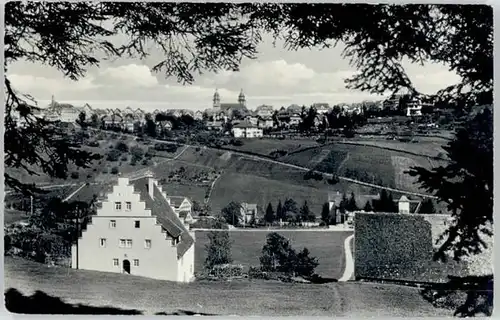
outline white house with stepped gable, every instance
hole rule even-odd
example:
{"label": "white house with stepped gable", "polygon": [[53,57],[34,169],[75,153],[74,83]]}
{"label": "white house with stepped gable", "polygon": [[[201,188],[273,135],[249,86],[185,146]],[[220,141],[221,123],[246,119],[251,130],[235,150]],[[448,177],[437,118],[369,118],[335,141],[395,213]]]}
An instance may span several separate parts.
{"label": "white house with stepped gable", "polygon": [[72,267],[80,269],[129,274],[163,280],[182,282],[189,282],[194,280],[194,246],[195,238],[194,233],[189,231],[189,225],[182,220],[174,210],[166,194],[150,172],[144,176],[131,181],[127,178],[118,178],[118,182],[107,193],[100,207],[72,249]]}

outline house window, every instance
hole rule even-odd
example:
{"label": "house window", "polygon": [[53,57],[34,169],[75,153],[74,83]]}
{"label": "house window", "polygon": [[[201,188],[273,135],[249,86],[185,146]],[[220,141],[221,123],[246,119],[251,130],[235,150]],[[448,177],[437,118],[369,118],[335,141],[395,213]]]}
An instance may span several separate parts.
{"label": "house window", "polygon": [[119,247],[123,247],[122,248],[126,246],[126,240],[124,239],[120,239],[119,246]]}
{"label": "house window", "polygon": [[139,260],[138,259],[134,259],[134,261],[133,262],[135,267],[138,267],[139,265]]}
{"label": "house window", "polygon": [[145,242],[145,248],[147,248],[147,249],[151,248],[151,241],[150,239],[146,239]]}
{"label": "house window", "polygon": [[140,228],[140,221],[135,221],[135,228]]}
{"label": "house window", "polygon": [[119,259],[115,259],[117,258],[113,259],[113,265],[115,266],[119,266]]}
{"label": "house window", "polygon": [[106,239],[104,238],[100,238],[100,247],[106,247]]}
{"label": "house window", "polygon": [[126,209],[127,211],[131,211],[131,202],[126,202]]}
{"label": "house window", "polygon": [[116,228],[116,220],[110,220],[110,226],[109,224],[110,228]]}
{"label": "house window", "polygon": [[126,248],[131,248],[132,246],[132,240],[131,239],[127,239],[126,242]]}
{"label": "house window", "polygon": [[173,237],[171,241],[173,247],[174,246],[175,246],[180,242],[179,237]]}
{"label": "house window", "polygon": [[116,211],[120,211],[122,208],[121,202],[115,202],[115,209]]}

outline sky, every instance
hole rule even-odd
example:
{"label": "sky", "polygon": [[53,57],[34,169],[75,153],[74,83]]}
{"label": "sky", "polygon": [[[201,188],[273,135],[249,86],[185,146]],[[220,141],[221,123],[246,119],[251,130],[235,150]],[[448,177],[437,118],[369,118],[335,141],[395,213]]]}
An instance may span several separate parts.
{"label": "sky", "polygon": [[[248,108],[252,109],[263,104],[271,105],[278,108],[292,104],[309,105],[319,102],[325,102],[331,104],[358,102],[365,100],[379,100],[385,98],[358,91],[345,89],[344,79],[349,77],[357,70],[350,66],[348,60],[341,57],[343,46],[325,49],[305,49],[294,51],[285,50],[282,43],[278,42],[273,47],[271,37],[266,35],[258,50],[258,60],[243,59],[239,72],[206,73],[197,77],[193,85],[184,85],[177,83],[175,78],[165,79],[164,75],[151,72],[150,68],[161,59],[160,52],[153,50],[146,60],[119,59],[112,61],[102,61],[99,68],[89,69],[85,77],[76,82],[66,78],[56,69],[23,61],[19,61],[9,66],[7,75],[17,90],[31,94],[37,101],[39,106],[46,107],[53,94],[56,101],[81,106],[86,103],[95,108],[140,108],[151,111],[155,109],[180,109],[203,110],[212,107],[212,97],[217,87],[223,103],[236,103],[240,89],[245,93]],[[427,64],[423,66],[404,63],[408,75],[418,90],[424,93],[433,93],[449,85],[457,83],[460,79],[455,73],[448,71],[447,65]]]}

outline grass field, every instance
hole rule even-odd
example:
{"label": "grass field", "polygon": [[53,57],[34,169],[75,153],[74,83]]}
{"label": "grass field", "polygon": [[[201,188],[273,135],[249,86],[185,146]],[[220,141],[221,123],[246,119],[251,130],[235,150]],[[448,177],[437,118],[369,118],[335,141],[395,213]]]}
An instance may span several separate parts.
{"label": "grass field", "polygon": [[318,215],[320,214],[323,203],[328,201],[328,189],[318,189],[265,178],[254,175],[231,173],[223,174],[215,184],[210,201],[213,211],[217,213],[231,201],[255,203],[264,210],[269,202],[271,202],[275,210],[279,200],[283,203],[287,198],[291,198],[295,200],[300,207],[306,199],[309,205],[310,210]]}
{"label": "grass field", "polygon": [[264,155],[269,155],[272,151],[281,150],[288,152],[293,152],[305,148],[318,145],[317,141],[311,140],[288,140],[268,139],[262,138],[264,139],[243,139],[243,146],[230,146],[235,150],[252,152]]}
{"label": "grass field", "polygon": [[15,288],[26,295],[31,294],[36,290],[40,290],[51,296],[60,297],[65,303],[81,303],[93,306],[111,306],[124,309],[136,309],[146,314],[161,312],[170,313],[179,310],[185,310],[219,315],[294,316],[409,316],[451,316],[450,311],[435,308],[423,300],[416,288],[359,283],[334,283],[326,285],[294,284],[278,283],[270,281],[198,282],[183,284],[154,280],[127,275],[67,269],[59,267],[50,267],[18,258],[5,257],[5,289]]}
{"label": "grass field", "polygon": [[[300,250],[306,246],[310,251],[311,255],[318,258],[319,265],[316,270],[318,274],[324,277],[337,279],[341,277],[345,269],[344,242],[345,238],[352,234],[352,231],[339,232],[311,231],[283,231],[281,230],[277,232],[289,239],[294,249]],[[263,245],[265,244],[268,231],[229,231],[232,242],[232,256],[235,264],[242,264],[246,269],[250,266],[259,266],[259,259]],[[206,257],[205,245],[209,243],[208,236],[209,231],[196,231],[195,264],[195,271],[198,272],[203,269],[203,263]]]}

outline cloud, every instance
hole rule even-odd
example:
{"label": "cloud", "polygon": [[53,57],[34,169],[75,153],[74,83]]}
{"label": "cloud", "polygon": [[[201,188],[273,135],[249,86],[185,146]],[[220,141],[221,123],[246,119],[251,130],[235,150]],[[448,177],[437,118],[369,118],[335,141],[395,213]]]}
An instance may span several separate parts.
{"label": "cloud", "polygon": [[[18,90],[31,94],[39,100],[49,100],[53,93],[57,101],[82,101],[82,103],[96,101],[108,101],[110,105],[136,106],[147,108],[179,108],[202,109],[211,107],[214,90],[218,88],[222,102],[236,102],[240,89],[246,94],[248,106],[254,108],[261,104],[272,104],[276,106],[288,105],[292,103],[308,105],[315,102],[326,102],[332,104],[382,98],[363,92],[346,90],[344,80],[352,76],[354,71],[347,68],[331,71],[315,70],[305,62],[288,62],[284,59],[264,61],[251,61],[242,66],[239,72],[224,71],[217,74],[206,74],[200,77],[194,85],[181,85],[174,82],[168,83],[151,72],[149,67],[143,64],[133,63],[105,67],[89,72],[88,76],[77,82],[53,75],[8,74],[12,82]],[[411,79],[418,89],[426,93],[431,93],[456,82],[460,79],[441,65],[433,64],[422,66],[405,65]]]}
{"label": "cloud", "polygon": [[106,86],[116,86],[139,87],[153,87],[159,85],[158,80],[155,75],[152,74],[148,66],[135,64],[129,64],[116,67],[109,67],[99,72],[94,81],[94,83]]}

